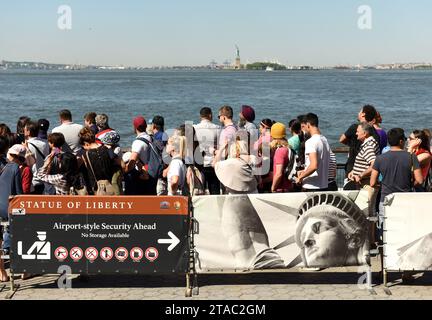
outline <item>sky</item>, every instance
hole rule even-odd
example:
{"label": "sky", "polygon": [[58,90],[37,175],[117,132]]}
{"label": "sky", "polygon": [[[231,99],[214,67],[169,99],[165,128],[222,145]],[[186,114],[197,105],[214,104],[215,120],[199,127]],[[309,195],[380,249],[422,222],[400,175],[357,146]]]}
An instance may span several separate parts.
{"label": "sky", "polygon": [[[207,65],[212,60],[222,63],[227,60],[235,61],[235,45],[239,45],[242,62],[268,61],[275,60],[287,65],[304,65],[321,66],[389,63],[400,62],[432,62],[432,18],[432,1],[428,0],[323,0],[220,0],[216,1],[200,0],[127,0],[123,1],[81,0],[13,0],[0,3],[0,60],[25,61],[38,61],[54,63],[137,66]],[[59,15],[58,7],[67,4],[71,9],[71,30],[61,30],[58,26]],[[371,7],[372,29],[361,30],[358,26],[358,20],[364,15],[358,13],[358,8],[363,5]]]}

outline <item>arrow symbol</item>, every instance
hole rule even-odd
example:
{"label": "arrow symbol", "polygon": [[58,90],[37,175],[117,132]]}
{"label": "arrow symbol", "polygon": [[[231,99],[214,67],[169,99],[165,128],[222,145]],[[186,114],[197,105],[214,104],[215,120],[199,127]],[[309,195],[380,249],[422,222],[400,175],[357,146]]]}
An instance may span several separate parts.
{"label": "arrow symbol", "polygon": [[170,231],[169,230],[168,235],[171,238],[169,239],[158,239],[158,243],[161,244],[170,244],[169,248],[168,246],[168,251],[172,251],[180,242],[180,240]]}

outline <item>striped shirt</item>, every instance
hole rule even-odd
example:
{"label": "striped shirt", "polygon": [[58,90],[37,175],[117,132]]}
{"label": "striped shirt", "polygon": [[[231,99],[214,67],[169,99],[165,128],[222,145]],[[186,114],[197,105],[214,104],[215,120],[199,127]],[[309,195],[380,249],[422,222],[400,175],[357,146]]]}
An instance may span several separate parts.
{"label": "striped shirt", "polygon": [[329,168],[328,181],[331,182],[336,180],[337,172],[337,161],[336,156],[330,149],[330,155]]}
{"label": "striped shirt", "polygon": [[53,185],[55,188],[57,196],[58,195],[68,195],[70,192],[70,185],[63,174],[48,174],[50,165],[46,162],[43,167],[38,170],[37,173],[36,177],[40,180],[47,183]]}
{"label": "striped shirt", "polygon": [[373,136],[370,136],[364,141],[360,147],[359,153],[356,156],[353,170],[353,174],[358,176],[368,169],[373,161],[375,161],[376,157],[380,152],[379,145]]}

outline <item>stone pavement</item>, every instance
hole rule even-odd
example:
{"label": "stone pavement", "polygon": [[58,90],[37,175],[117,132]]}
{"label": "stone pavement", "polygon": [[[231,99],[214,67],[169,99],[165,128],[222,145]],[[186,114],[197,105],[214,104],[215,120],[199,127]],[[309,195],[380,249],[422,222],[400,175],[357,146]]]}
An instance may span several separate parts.
{"label": "stone pavement", "polygon": [[[359,287],[357,283],[362,274],[358,272],[358,268],[333,268],[323,270],[319,272],[300,272],[294,269],[287,272],[262,272],[246,274],[207,274],[198,276],[199,294],[189,298],[185,298],[185,277],[176,275],[164,276],[160,275],[148,276],[91,276],[87,282],[82,281],[74,274],[71,289],[58,289],[57,284],[58,275],[48,275],[36,277],[25,281],[16,280],[20,287],[12,298],[14,300],[30,300],[34,299],[51,300],[148,300],[195,300],[200,299],[223,300],[272,300],[307,299],[380,300],[405,299],[432,299],[432,273],[417,273],[418,278],[408,285],[401,283],[401,273],[389,273],[391,295],[386,294],[383,284],[375,284],[373,288],[376,295],[371,294],[368,290]],[[0,299],[4,299],[8,293],[6,287],[0,294]],[[378,270],[374,262],[374,271]]]}

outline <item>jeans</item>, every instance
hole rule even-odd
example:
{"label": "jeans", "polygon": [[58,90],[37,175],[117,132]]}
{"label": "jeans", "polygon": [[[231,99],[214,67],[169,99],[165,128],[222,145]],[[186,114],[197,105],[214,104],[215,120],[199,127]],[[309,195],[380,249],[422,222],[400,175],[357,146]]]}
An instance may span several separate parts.
{"label": "jeans", "polygon": [[2,250],[3,249],[10,249],[10,244],[11,242],[9,230],[9,227],[5,227],[7,228],[4,228],[2,236],[3,236]]}

